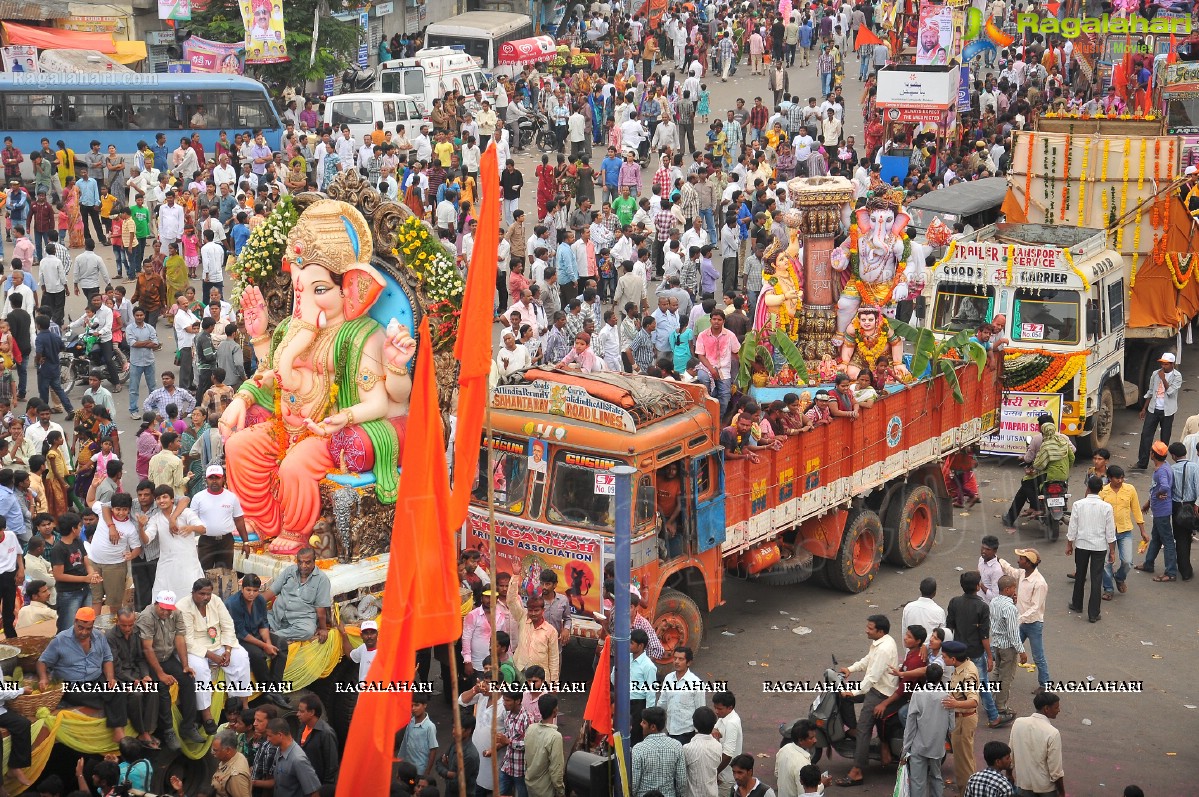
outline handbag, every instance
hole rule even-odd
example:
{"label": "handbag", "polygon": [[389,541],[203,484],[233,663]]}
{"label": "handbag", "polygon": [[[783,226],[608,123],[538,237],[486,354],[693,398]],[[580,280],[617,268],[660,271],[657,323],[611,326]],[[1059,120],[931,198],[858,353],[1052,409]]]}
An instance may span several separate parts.
{"label": "handbag", "polygon": [[[1176,533],[1180,531],[1189,534],[1199,527],[1199,515],[1196,511],[1194,501],[1189,501],[1182,500],[1172,522]],[[1185,491],[1187,470],[1188,463],[1184,463],[1183,486]],[[1184,491],[1181,496],[1186,497]]]}
{"label": "handbag", "polygon": [[892,797],[909,797],[911,796],[907,764],[900,764],[897,770],[897,776]]}

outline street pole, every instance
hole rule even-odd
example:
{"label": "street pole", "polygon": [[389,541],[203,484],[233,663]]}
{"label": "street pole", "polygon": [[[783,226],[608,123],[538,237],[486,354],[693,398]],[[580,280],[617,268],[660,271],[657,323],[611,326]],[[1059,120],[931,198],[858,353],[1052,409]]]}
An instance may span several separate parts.
{"label": "street pole", "polygon": [[618,749],[622,751],[623,771],[631,772],[630,754],[631,730],[630,697],[631,569],[631,550],[633,487],[633,478],[638,470],[627,465],[616,465],[609,471],[616,476],[615,493],[616,516],[615,531],[614,594],[614,617],[611,624],[612,653],[615,669],[615,731],[621,734],[622,743]]}

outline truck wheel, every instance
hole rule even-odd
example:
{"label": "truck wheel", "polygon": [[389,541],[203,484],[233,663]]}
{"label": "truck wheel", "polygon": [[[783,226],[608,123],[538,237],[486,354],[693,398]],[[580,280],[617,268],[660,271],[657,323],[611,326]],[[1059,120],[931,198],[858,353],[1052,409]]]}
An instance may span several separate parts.
{"label": "truck wheel", "polygon": [[886,560],[893,564],[906,567],[915,567],[924,561],[934,544],[937,530],[938,500],[934,492],[927,485],[910,485],[902,491],[901,500],[890,503],[887,513],[887,523],[884,528]]}
{"label": "truck wheel", "polygon": [[674,648],[685,645],[696,651],[702,641],[703,631],[703,621],[699,606],[687,595],[675,589],[664,589],[658,600],[653,623],[655,631],[663,647],[665,654],[664,659],[656,662],[660,664],[668,664],[672,659]]}
{"label": "truck wheel", "polygon": [[1111,384],[1102,389],[1099,395],[1098,405],[1091,424],[1091,430],[1088,434],[1079,437],[1079,454],[1085,457],[1091,455],[1098,449],[1108,447],[1114,422],[1115,398]]}
{"label": "truck wheel", "polygon": [[883,547],[883,530],[878,514],[870,510],[860,509],[850,513],[848,517],[836,560],[824,568],[830,586],[841,591],[859,593],[868,588],[879,569]]}

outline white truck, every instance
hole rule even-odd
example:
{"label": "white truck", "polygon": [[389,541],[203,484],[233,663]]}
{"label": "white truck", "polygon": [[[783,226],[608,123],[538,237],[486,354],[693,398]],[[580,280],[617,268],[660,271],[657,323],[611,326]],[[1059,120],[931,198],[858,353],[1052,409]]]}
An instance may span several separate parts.
{"label": "white truck", "polygon": [[1127,267],[1121,255],[1109,248],[1107,234],[1101,229],[1055,225],[998,223],[955,239],[927,275],[927,310],[924,322],[941,340],[965,329],[974,329],[1001,314],[1007,319],[1002,334],[1010,339],[1005,352],[1005,399],[998,432],[983,443],[986,452],[1022,455],[1028,419],[1042,409],[1057,411],[1064,432],[1076,438],[1081,450],[1090,451],[1109,445],[1115,408],[1136,402],[1138,386],[1126,381],[1125,340],[1127,317]]}

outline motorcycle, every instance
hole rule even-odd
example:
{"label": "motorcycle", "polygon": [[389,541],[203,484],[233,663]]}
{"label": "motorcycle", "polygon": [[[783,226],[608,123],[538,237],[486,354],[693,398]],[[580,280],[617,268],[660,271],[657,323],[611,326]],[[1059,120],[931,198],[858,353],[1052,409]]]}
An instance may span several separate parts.
{"label": "motorcycle", "polygon": [[[95,373],[103,379],[108,378],[98,337],[94,332],[88,332],[71,336],[63,340],[63,348],[59,358],[62,386],[67,391],[87,384],[90,376]],[[130,373],[128,360],[120,349],[114,346],[113,351],[113,362],[118,374],[119,383],[124,384],[128,382]]]}
{"label": "motorcycle", "polygon": [[1049,542],[1056,542],[1059,537],[1060,530],[1066,510],[1066,503],[1070,496],[1067,483],[1062,481],[1046,481],[1042,482],[1038,495],[1038,508],[1045,530],[1045,539]]}
{"label": "motorcycle", "polygon": [[[811,752],[811,761],[816,764],[827,751],[830,758],[834,750],[843,758],[853,759],[857,740],[847,732],[855,727],[857,713],[853,699],[842,697],[841,692],[847,688],[846,679],[839,671],[835,654],[832,658],[832,666],[824,671],[823,680],[828,689],[818,694],[812,701],[807,719],[816,726],[816,744]],[[886,717],[882,722],[880,733],[872,738],[870,746],[870,760],[881,761],[881,744],[888,744],[895,760],[899,759],[902,753],[904,728],[897,717]],[[779,731],[782,741],[780,748],[791,741],[792,722],[779,725]]]}

